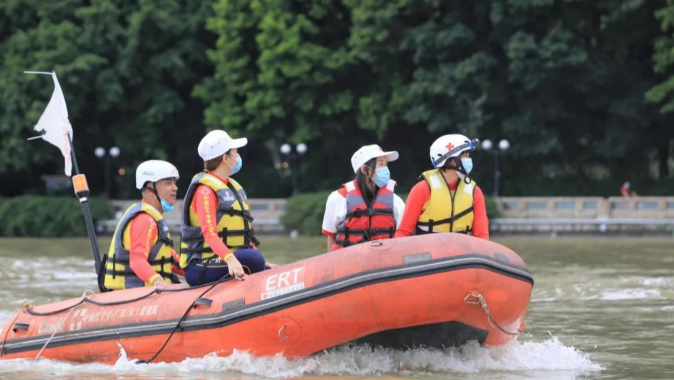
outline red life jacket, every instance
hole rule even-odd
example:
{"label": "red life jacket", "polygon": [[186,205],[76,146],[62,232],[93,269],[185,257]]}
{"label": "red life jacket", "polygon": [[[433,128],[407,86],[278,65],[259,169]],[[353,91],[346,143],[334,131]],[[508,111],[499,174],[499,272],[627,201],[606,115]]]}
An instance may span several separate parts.
{"label": "red life jacket", "polygon": [[394,215],[394,189],[396,182],[391,180],[385,187],[379,189],[372,205],[368,207],[359,188],[354,180],[345,184],[342,190],[346,192],[347,206],[347,213],[345,219],[338,226],[334,244],[332,250],[338,249],[366,241],[392,238],[395,232],[396,226]]}

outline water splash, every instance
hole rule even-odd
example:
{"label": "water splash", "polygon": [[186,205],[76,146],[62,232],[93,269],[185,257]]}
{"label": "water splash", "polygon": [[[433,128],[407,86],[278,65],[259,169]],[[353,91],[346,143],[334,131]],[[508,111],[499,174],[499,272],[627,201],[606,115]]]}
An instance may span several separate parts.
{"label": "water splash", "polygon": [[216,374],[222,378],[245,375],[269,378],[287,378],[312,375],[368,376],[395,375],[469,374],[473,373],[527,371],[599,371],[601,367],[591,361],[588,355],[572,347],[563,345],[555,336],[543,342],[514,342],[506,346],[486,348],[472,342],[461,347],[442,350],[436,349],[417,349],[405,351],[370,347],[365,345],[339,347],[323,353],[304,358],[288,359],[280,355],[269,357],[254,357],[245,352],[237,351],[227,357],[219,357],[213,354],[197,359],[188,359],[179,363],[136,364],[134,360],[130,360],[122,349],[119,359],[114,366],[95,364],[78,365],[47,360],[30,361],[26,360],[14,360],[0,363],[0,373],[26,371],[56,373],[66,376],[90,374],[110,374],[118,375],[129,374],[153,376],[167,376],[173,378],[191,377],[200,374]]}

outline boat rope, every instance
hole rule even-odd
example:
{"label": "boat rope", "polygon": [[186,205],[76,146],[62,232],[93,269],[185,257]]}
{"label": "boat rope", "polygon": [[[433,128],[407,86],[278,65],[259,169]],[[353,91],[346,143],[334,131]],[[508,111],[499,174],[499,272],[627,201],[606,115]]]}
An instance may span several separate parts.
{"label": "boat rope", "polygon": [[[95,305],[104,307],[107,306],[114,306],[137,302],[149,297],[155,294],[159,294],[165,292],[178,292],[191,290],[212,285],[209,283],[202,285],[177,289],[155,288],[151,291],[143,295],[136,298],[125,300],[109,302],[99,302],[87,297],[84,297],[74,304],[61,309],[47,312],[34,311],[32,306],[27,306],[26,311],[30,314],[36,316],[49,316],[61,313],[72,309],[84,303],[89,303]],[[93,295],[95,294],[90,291],[86,291]]]}
{"label": "boat rope", "polygon": [[[59,330],[60,329],[54,328],[54,330],[50,337],[47,340],[36,356],[35,360],[39,359],[42,353],[51,341],[52,339]],[[70,312],[65,317],[62,321],[65,323],[76,308],[84,302],[80,302],[75,305],[75,306],[71,307]],[[90,290],[85,290],[82,295],[82,300],[87,299],[87,295],[89,294],[93,295],[94,293]]]}
{"label": "boat rope", "polygon": [[[475,294],[474,293],[470,293],[463,299],[466,304],[476,305],[480,304],[482,308],[486,315],[489,323],[492,328],[497,328],[504,333],[509,335],[516,336],[522,333],[518,331],[514,333],[507,331],[500,326],[494,319],[491,314],[486,301],[483,296],[479,293]],[[471,297],[477,300],[469,300]]]}
{"label": "boat rope", "polygon": [[177,331],[181,324],[187,317],[190,311],[197,306],[197,302],[206,294],[212,290],[217,285],[226,281],[236,278],[238,280],[243,281],[245,280],[230,276],[225,276],[220,279],[214,283],[210,284],[205,284],[210,287],[207,289],[197,297],[194,300],[184,313],[175,326],[160,349],[150,358],[146,360],[139,359],[134,363],[139,364],[147,364],[153,361],[164,349],[167,345],[174,334]]}
{"label": "boat rope", "polygon": [[[79,301],[71,305],[61,309],[47,312],[41,312],[33,310],[33,307],[29,304],[24,305],[23,310],[34,316],[49,316],[69,311],[64,320],[66,322],[75,309],[84,303],[88,303],[103,307],[108,306],[114,306],[137,302],[156,294],[164,293],[165,292],[169,293],[185,291],[201,288],[208,287],[205,291],[195,298],[178,322],[160,349],[150,359],[144,360],[137,360],[135,364],[150,363],[161,353],[181,324],[187,317],[191,309],[194,308],[199,300],[219,284],[234,278],[230,276],[226,276],[213,283],[208,283],[190,287],[177,289],[170,289],[154,287],[152,291],[133,299],[109,302],[101,302],[88,298],[87,295],[95,295],[92,291],[86,290]],[[57,330],[55,330],[38,353],[35,359],[38,359],[43,351],[53,338]],[[4,347],[8,332],[7,332],[0,348],[0,357],[4,351]],[[16,320],[21,313],[17,313],[14,320]]]}
{"label": "boat rope", "polygon": [[285,328],[287,326],[283,325],[278,331],[277,335],[281,342],[282,342],[286,339],[290,337],[290,335],[283,336],[282,338],[281,333]]}

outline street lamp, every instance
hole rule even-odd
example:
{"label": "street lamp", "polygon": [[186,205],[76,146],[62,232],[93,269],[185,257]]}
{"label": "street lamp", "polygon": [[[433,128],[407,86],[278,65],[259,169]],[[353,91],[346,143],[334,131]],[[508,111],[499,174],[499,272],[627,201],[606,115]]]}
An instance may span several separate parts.
{"label": "street lamp", "polygon": [[297,180],[299,168],[299,164],[300,156],[304,155],[308,151],[308,146],[304,143],[300,143],[295,147],[295,151],[293,152],[291,145],[285,142],[280,148],[280,153],[288,157],[293,167],[288,167],[290,166],[286,160],[282,163],[282,169],[290,170],[292,177],[292,196],[297,195],[298,189]]}
{"label": "street lamp", "polygon": [[296,149],[298,153],[302,155],[306,153],[308,149],[307,145],[305,143],[301,143],[297,145]]}
{"label": "street lamp", "polygon": [[104,175],[105,181],[105,192],[107,199],[111,198],[111,190],[110,169],[111,159],[116,158],[120,156],[121,152],[119,148],[115,146],[112,146],[107,153],[104,147],[97,147],[94,153],[97,158],[105,160],[105,171]]}
{"label": "street lamp", "polygon": [[509,149],[510,145],[509,141],[505,139],[500,140],[498,144],[498,150],[496,149],[492,150],[493,144],[491,140],[487,139],[481,143],[482,148],[492,154],[494,158],[494,196],[497,197],[499,196],[499,183],[501,174],[499,170],[498,161],[499,155],[503,154]]}

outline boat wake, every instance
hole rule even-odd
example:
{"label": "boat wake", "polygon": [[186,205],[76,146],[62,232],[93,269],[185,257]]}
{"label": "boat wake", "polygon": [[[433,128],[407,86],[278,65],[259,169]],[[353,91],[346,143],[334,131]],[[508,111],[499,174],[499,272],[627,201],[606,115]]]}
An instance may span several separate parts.
{"label": "boat wake", "polygon": [[592,362],[588,355],[572,347],[563,345],[555,336],[543,342],[528,342],[516,341],[506,346],[485,348],[473,342],[460,347],[441,350],[437,349],[392,350],[361,345],[340,347],[305,358],[287,359],[280,355],[272,357],[254,357],[245,352],[237,352],[227,357],[219,357],[214,354],[198,359],[188,359],[179,363],[164,363],[136,364],[134,360],[129,360],[123,350],[117,363],[113,366],[98,364],[87,364],[79,365],[48,360],[15,360],[0,362],[0,378],[3,373],[41,373],[58,374],[64,378],[80,378],[94,373],[98,379],[107,374],[117,376],[125,374],[149,378],[164,377],[174,379],[208,375],[211,379],[216,373],[219,378],[244,377],[285,378],[334,375],[345,376],[373,376],[392,375],[405,376],[484,373],[497,372],[502,378],[503,372],[538,371],[571,371],[575,374],[602,370],[601,366]]}

